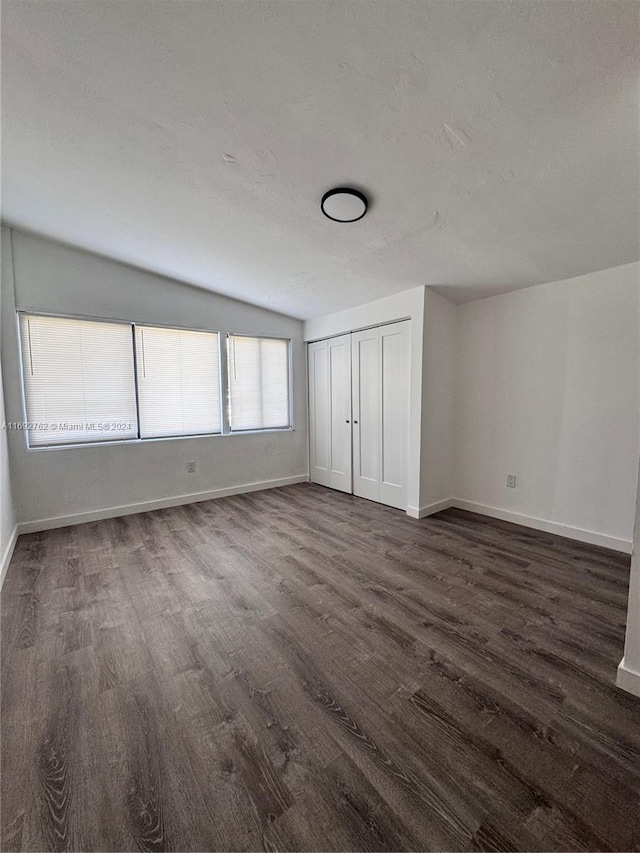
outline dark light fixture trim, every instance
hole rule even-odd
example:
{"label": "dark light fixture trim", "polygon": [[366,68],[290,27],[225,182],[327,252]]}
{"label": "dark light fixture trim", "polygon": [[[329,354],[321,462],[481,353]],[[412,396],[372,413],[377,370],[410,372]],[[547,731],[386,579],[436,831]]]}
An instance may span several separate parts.
{"label": "dark light fixture trim", "polygon": [[[324,215],[333,221],[345,223],[358,221],[364,217],[368,210],[368,198],[360,191],[351,187],[338,187],[328,191],[323,195],[321,203],[321,208]],[[338,218],[328,213],[325,206],[327,201],[337,195],[350,196],[359,200],[362,204],[363,208],[360,214],[352,218]]]}

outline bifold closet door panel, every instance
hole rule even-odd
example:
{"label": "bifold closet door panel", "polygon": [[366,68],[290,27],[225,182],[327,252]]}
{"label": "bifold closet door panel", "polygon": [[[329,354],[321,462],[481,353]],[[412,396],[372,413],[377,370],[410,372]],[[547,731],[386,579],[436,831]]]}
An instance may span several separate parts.
{"label": "bifold closet door panel", "polygon": [[381,416],[380,448],[381,452],[380,503],[406,510],[407,504],[407,476],[409,409],[409,321],[387,325],[380,328]]}
{"label": "bifold closet door panel", "polygon": [[351,415],[351,334],[328,339],[330,392],[330,417],[331,437],[330,441],[331,457],[331,487],[347,492],[352,493],[352,438]]}
{"label": "bifold closet door panel", "polygon": [[381,390],[380,335],[379,327],[352,333],[352,369],[351,373],[353,428],[353,494],[376,501],[380,501],[380,478],[381,474],[380,443]]}
{"label": "bifold closet door panel", "polygon": [[330,429],[329,382],[328,347],[327,340],[309,344],[308,349],[309,428],[310,440],[310,481],[329,487],[330,472]]}
{"label": "bifold closet door panel", "polygon": [[352,492],[351,426],[350,335],[343,336],[308,344],[309,393],[310,469],[310,478],[312,482],[347,492]]}

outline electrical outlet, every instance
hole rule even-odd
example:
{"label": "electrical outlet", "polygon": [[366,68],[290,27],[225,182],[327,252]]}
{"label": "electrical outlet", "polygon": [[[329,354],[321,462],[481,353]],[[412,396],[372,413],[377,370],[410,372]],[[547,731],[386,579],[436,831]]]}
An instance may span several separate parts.
{"label": "electrical outlet", "polygon": [[196,471],[196,462],[194,461],[188,461],[186,465],[187,474],[188,473],[195,473]]}
{"label": "electrical outlet", "polygon": [[511,488],[515,488],[516,486],[516,476],[515,474],[513,475],[507,475],[506,482],[506,486]]}

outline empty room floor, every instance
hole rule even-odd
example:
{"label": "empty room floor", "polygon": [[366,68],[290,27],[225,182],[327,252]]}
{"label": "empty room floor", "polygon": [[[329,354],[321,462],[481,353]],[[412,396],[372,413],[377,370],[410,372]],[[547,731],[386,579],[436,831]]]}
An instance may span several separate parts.
{"label": "empty room floor", "polygon": [[640,701],[613,684],[623,645],[629,557],[457,510],[416,521],[393,509],[307,484],[21,536],[2,593],[3,711],[3,850],[97,850],[640,850]]}

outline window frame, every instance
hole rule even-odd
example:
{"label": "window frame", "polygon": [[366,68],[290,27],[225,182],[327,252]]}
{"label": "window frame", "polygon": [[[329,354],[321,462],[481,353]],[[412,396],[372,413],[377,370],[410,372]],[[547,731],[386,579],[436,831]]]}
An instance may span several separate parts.
{"label": "window frame", "polygon": [[[138,440],[142,441],[178,438],[189,438],[207,436],[214,436],[223,434],[224,423],[223,412],[224,402],[223,398],[222,365],[221,353],[223,333],[197,329],[188,329],[170,326],[146,323],[132,323],[132,333],[134,356],[135,384],[138,433]],[[220,430],[215,432],[201,432],[183,433],[155,436],[142,436],[142,426],[140,396],[140,378],[138,370],[138,350],[136,336],[136,327],[142,329],[146,328],[153,329],[164,329],[181,332],[192,332],[200,334],[215,334],[217,338],[219,384]]]}
{"label": "window frame", "polygon": [[[21,398],[24,423],[28,423],[27,403],[26,399],[21,328],[21,316],[48,317],[71,320],[130,325],[133,362],[137,426],[137,438],[115,439],[100,441],[54,444],[29,446],[29,430],[23,428],[26,451],[31,452],[52,451],[78,448],[101,447],[119,445],[135,445],[143,443],[175,441],[236,436],[259,435],[269,433],[285,433],[295,431],[293,397],[294,393],[293,372],[293,362],[294,340],[288,336],[257,334],[248,331],[226,330],[143,321],[31,310],[15,309]],[[135,327],[163,328],[177,331],[211,333],[218,335],[221,409],[221,432],[152,437],[144,438],[140,436],[140,418]],[[289,426],[234,431],[230,430],[230,399],[228,365],[228,352],[229,338],[233,335],[263,339],[285,341],[287,345],[288,369],[287,373],[288,389]]]}

